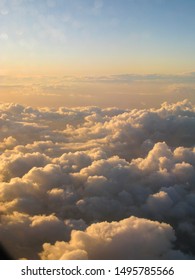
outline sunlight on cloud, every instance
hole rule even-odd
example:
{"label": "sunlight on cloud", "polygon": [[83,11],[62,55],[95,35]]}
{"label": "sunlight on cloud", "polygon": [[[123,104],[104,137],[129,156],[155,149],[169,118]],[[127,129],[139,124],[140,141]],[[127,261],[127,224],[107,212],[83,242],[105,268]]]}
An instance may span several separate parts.
{"label": "sunlight on cloud", "polygon": [[164,103],[159,109],[142,109],[126,110],[115,108],[84,107],[74,108],[60,107],[56,109],[44,108],[40,109],[11,103],[0,104],[1,117],[0,122],[1,131],[0,142],[0,211],[1,215],[0,240],[14,258],[43,259],[177,259],[190,259],[195,257],[193,224],[195,200],[194,192],[195,168],[194,130],[195,108],[189,101],[185,100],[174,104]]}
{"label": "sunlight on cloud", "polygon": [[[8,74],[1,69],[0,82],[0,102],[14,102],[32,106],[47,106],[56,108],[60,106],[76,107],[77,106],[88,106],[111,107],[116,106],[120,108],[158,108],[160,104],[166,101],[171,102],[177,102],[186,98],[195,104],[195,97],[194,93],[195,89],[194,76],[194,72],[175,74],[133,74],[107,75],[56,75],[36,74],[32,75],[26,71],[24,62],[24,73],[18,73]],[[7,61],[4,57],[3,65]]]}
{"label": "sunlight on cloud", "polygon": [[14,259],[165,259],[195,259],[195,96],[195,57],[194,16],[195,1],[167,1],[169,5],[164,5],[164,1],[150,0],[129,1],[85,0],[66,1],[62,0],[0,0],[0,180],[0,242]]}

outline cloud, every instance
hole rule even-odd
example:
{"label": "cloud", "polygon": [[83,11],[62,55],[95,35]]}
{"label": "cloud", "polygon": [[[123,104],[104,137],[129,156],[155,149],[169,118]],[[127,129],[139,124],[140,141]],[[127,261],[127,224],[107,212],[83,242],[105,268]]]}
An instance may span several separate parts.
{"label": "cloud", "polygon": [[[20,94],[20,98],[19,102],[33,106],[45,106],[54,107],[67,106],[71,107],[76,106],[92,106],[94,105],[102,107],[118,106],[120,108],[135,108],[150,109],[151,107],[158,108],[164,102],[175,103],[186,98],[194,104],[195,100],[194,90],[195,88],[193,74],[182,74],[174,75],[166,76],[154,74],[147,75],[129,74],[101,76],[55,76],[25,76],[19,76],[14,78],[10,76],[0,76],[2,93],[1,94],[1,100],[8,102],[18,102],[18,94]],[[25,42],[21,42],[24,48],[31,48],[37,44],[30,39]],[[48,33],[44,36],[50,36]],[[61,98],[54,98],[57,96]],[[48,98],[44,98],[46,95]]]}
{"label": "cloud", "polygon": [[[47,216],[43,215],[34,216],[30,217],[29,215],[16,212],[13,212],[13,214],[1,217],[1,226],[0,224],[1,232],[1,240],[7,249],[12,253],[13,257],[20,257],[18,258],[28,257],[32,259],[37,257],[37,250],[40,250],[41,246],[45,239],[49,241],[53,240],[54,243],[56,237],[59,239],[64,239],[64,235],[66,234],[66,225],[56,217],[52,215]],[[31,249],[29,253],[29,248]]]}
{"label": "cloud", "polygon": [[[5,153],[0,156],[0,163],[1,161],[0,168],[1,176],[3,181],[8,181],[12,178],[18,177],[22,177],[26,173],[34,167],[44,166],[49,160],[47,157],[37,152],[38,153],[28,153],[24,154],[20,153],[15,154],[11,154],[8,152],[7,154]],[[10,137],[6,139],[6,144],[8,148],[16,142]]]}
{"label": "cloud", "polygon": [[0,40],[5,41],[7,41],[9,37],[7,33],[1,33],[0,36]]}
{"label": "cloud", "polygon": [[169,225],[138,218],[132,216],[132,217],[116,222],[107,223],[109,222],[96,223],[90,226],[84,231],[72,231],[70,242],[57,242],[53,245],[46,243],[43,246],[43,251],[40,255],[42,259],[163,259],[171,250],[172,245],[171,244],[175,238],[173,230]]}
{"label": "cloud", "polygon": [[95,0],[94,3],[93,10],[92,8],[92,13],[96,14],[95,15],[99,14],[99,13],[103,7],[104,5],[103,0]]}
{"label": "cloud", "polygon": [[54,8],[56,5],[57,4],[55,0],[47,0],[47,4],[49,8]]}
{"label": "cloud", "polygon": [[[195,172],[194,124],[195,114],[195,107],[189,102],[185,100],[174,104],[164,103],[159,109],[127,110],[112,108],[87,107],[71,108],[61,107],[57,109],[41,108],[34,108],[17,104],[0,104],[0,127],[1,131],[0,140],[0,211],[1,227],[0,240],[15,258],[27,258],[31,259],[42,258],[84,259],[109,258],[152,258],[194,258],[195,254],[194,247],[193,221],[195,217],[195,198],[194,194]],[[140,241],[144,245],[143,250],[137,248]],[[99,242],[103,244],[100,249]],[[118,252],[114,257],[114,251]]]}
{"label": "cloud", "polygon": [[157,74],[153,73],[149,74],[132,74],[128,73],[122,74],[103,76],[85,76],[83,80],[85,82],[93,82],[112,83],[123,83],[144,82],[151,82],[151,81],[155,82],[163,81],[161,82],[176,83],[194,83],[194,80],[195,72],[189,72],[189,73],[169,74]]}
{"label": "cloud", "polygon": [[0,11],[1,15],[5,16],[9,14],[9,10],[5,8],[2,8]]}

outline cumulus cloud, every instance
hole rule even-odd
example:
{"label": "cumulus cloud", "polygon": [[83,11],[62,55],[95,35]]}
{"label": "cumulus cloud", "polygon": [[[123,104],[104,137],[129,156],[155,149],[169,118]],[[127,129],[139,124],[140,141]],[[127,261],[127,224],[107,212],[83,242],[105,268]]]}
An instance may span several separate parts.
{"label": "cumulus cloud", "polygon": [[[130,259],[195,258],[193,229],[195,214],[195,197],[194,193],[195,173],[195,150],[194,146],[195,136],[195,107],[185,99],[184,101],[174,104],[163,103],[159,109],[129,110],[123,110],[115,108],[102,108],[95,107],[69,108],[61,107],[57,109],[27,107],[17,104],[0,104],[0,174],[0,240],[15,258],[44,259],[96,259],[101,258]],[[143,244],[143,249],[138,248],[139,243]]]}
{"label": "cumulus cloud", "polygon": [[[46,243],[43,246],[44,251],[40,253],[41,259],[164,259],[168,253],[170,254],[172,243],[175,239],[174,232],[170,225],[163,223],[156,222],[134,217],[115,222],[108,223],[108,222],[97,223],[90,226],[84,231],[72,231],[70,242],[57,242],[53,245]],[[176,252],[176,254],[181,255]]]}
{"label": "cumulus cloud", "polygon": [[[0,224],[1,232],[1,240],[4,245],[12,254],[15,257],[23,258],[24,257],[32,258],[36,258],[37,251],[40,250],[42,243],[46,240],[54,242],[56,238],[63,241],[66,237],[67,232],[66,229],[67,227],[64,222],[59,220],[58,218],[53,215],[46,216],[46,215],[29,216],[29,215],[17,212],[13,212],[12,214],[1,217],[1,226]],[[31,250],[29,252],[29,246]]]}

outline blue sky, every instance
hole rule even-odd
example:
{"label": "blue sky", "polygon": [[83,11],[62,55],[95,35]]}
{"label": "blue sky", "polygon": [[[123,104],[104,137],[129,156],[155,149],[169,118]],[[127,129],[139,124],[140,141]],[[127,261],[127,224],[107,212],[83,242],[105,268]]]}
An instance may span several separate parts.
{"label": "blue sky", "polygon": [[[194,54],[195,44],[195,34],[194,30],[195,24],[195,1],[190,0],[64,0],[0,0],[0,60],[1,66],[0,75],[12,77],[16,76],[27,77],[50,75],[59,77],[71,75],[76,77],[85,76],[98,76],[97,80],[101,80],[101,76],[134,74],[139,75],[157,74],[164,75],[175,75],[194,72],[195,66],[195,58]],[[183,79],[179,82],[183,88]]]}
{"label": "blue sky", "polygon": [[77,63],[79,71],[105,72],[111,70],[116,73],[129,71],[142,72],[174,72],[178,67],[178,71],[193,71],[195,61],[194,55],[195,43],[195,35],[194,31],[195,23],[195,1],[167,0],[93,0],[43,0],[39,1],[29,0],[8,0],[1,1],[0,10],[0,32],[2,55],[12,57],[13,61],[28,59],[30,55],[39,67],[41,61],[50,59],[60,69],[61,63],[72,64],[71,71],[76,73]]}

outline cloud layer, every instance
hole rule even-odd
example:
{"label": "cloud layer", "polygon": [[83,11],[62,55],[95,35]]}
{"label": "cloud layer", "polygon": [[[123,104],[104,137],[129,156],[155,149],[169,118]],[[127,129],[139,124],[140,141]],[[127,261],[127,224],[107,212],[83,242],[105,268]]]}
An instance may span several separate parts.
{"label": "cloud layer", "polygon": [[173,104],[163,103],[160,109],[126,110],[111,108],[101,109],[97,107],[68,108],[62,107],[56,110],[47,108],[36,109],[15,104],[0,104],[1,115],[0,120],[0,228],[0,240],[15,258],[42,259],[180,259],[195,257],[194,245],[195,193],[194,185],[195,181],[195,108],[187,100]]}

